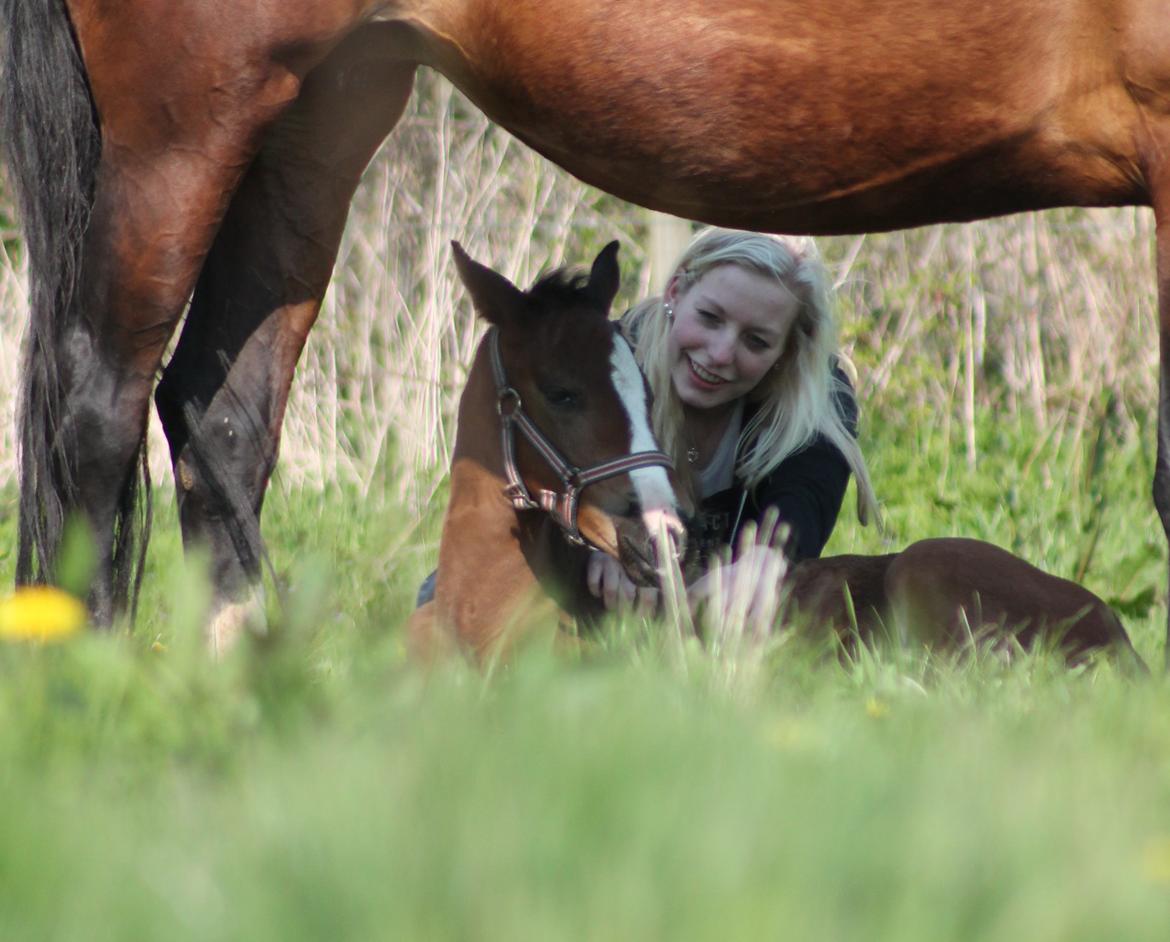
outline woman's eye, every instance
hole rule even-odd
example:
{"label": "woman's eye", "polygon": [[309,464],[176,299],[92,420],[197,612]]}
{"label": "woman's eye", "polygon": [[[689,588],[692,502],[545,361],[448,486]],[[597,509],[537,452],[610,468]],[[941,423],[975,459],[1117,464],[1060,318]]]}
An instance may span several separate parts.
{"label": "woman's eye", "polygon": [[701,309],[696,310],[701,321],[708,324],[715,324],[719,323],[719,319],[717,315],[709,311]]}
{"label": "woman's eye", "polygon": [[748,336],[745,341],[748,348],[751,352],[762,353],[768,349],[768,343],[761,338],[754,336]]}

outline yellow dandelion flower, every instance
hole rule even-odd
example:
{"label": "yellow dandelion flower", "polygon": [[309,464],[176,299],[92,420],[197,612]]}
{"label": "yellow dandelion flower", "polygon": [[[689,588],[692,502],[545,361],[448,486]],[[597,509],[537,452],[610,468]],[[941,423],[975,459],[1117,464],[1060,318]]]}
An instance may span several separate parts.
{"label": "yellow dandelion flower", "polygon": [[1170,838],[1163,836],[1159,836],[1148,841],[1142,850],[1141,861],[1141,868],[1144,876],[1149,882],[1165,885],[1170,883]]}
{"label": "yellow dandelion flower", "polygon": [[80,631],[86,623],[86,611],[84,605],[70,594],[52,586],[29,586],[18,589],[0,602],[0,638],[9,641],[33,640],[38,641],[55,641],[62,640]]}
{"label": "yellow dandelion flower", "polygon": [[885,718],[889,713],[889,706],[883,701],[875,697],[871,697],[866,703],[865,708],[867,715],[871,718],[877,720]]}

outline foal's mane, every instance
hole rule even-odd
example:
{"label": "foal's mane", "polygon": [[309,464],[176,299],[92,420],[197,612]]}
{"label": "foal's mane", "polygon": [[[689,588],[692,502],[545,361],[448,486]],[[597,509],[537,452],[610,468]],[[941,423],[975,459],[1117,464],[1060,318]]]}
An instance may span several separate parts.
{"label": "foal's mane", "polygon": [[587,287],[590,275],[574,265],[556,269],[541,277],[527,293],[532,300],[553,306],[564,306],[588,299]]}

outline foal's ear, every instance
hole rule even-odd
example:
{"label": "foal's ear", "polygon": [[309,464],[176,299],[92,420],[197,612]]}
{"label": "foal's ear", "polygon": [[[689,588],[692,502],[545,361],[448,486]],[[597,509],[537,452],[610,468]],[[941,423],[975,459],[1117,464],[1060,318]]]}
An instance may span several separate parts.
{"label": "foal's ear", "polygon": [[615,240],[603,248],[593,263],[588,283],[585,290],[588,295],[604,312],[608,312],[620,285],[620,272],[617,260],[619,242]]}
{"label": "foal's ear", "polygon": [[457,241],[451,241],[455,263],[461,279],[471,296],[477,312],[491,323],[501,326],[509,322],[526,309],[528,302],[527,296],[502,275],[472,259]]}

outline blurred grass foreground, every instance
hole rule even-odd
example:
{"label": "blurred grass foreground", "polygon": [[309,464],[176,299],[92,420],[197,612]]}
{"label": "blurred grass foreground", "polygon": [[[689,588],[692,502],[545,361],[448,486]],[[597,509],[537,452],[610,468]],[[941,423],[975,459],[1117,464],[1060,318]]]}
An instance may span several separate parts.
{"label": "blurred grass foreground", "polygon": [[[198,641],[208,593],[197,566],[184,567],[170,489],[162,487],[138,622],[105,635],[80,631],[62,643],[0,643],[0,940],[599,939],[1160,940],[1170,937],[1170,693],[1159,670],[1150,682],[1127,682],[1104,663],[1069,673],[1052,657],[942,659],[917,652],[870,652],[845,665],[781,634],[749,650],[706,651],[634,618],[612,625],[585,656],[555,655],[537,643],[484,675],[456,663],[425,676],[405,661],[401,632],[419,580],[433,566],[455,404],[478,333],[449,261],[450,237],[521,284],[561,261],[582,261],[612,237],[622,240],[625,302],[650,291],[646,215],[563,176],[484,121],[443,84],[428,78],[360,190],[331,292],[299,372],[264,526],[276,572],[270,633],[213,665]],[[864,440],[888,523],[885,535],[856,526],[848,503],[827,552],[884,552],[928,535],[988,538],[1055,573],[1081,580],[1117,607],[1143,657],[1159,667],[1164,635],[1166,550],[1150,504],[1156,353],[1152,225],[1148,212],[1060,212],[821,243],[839,284],[843,336],[858,368]],[[23,252],[10,216],[0,207],[0,405],[10,418],[23,316]],[[11,586],[16,528],[12,421],[0,425],[0,583]],[[166,480],[165,447],[155,435],[156,480]],[[63,600],[33,599],[36,619]]]}

